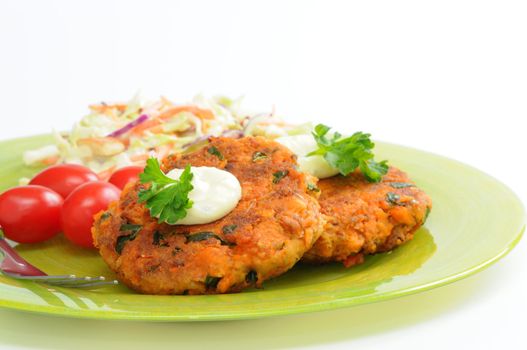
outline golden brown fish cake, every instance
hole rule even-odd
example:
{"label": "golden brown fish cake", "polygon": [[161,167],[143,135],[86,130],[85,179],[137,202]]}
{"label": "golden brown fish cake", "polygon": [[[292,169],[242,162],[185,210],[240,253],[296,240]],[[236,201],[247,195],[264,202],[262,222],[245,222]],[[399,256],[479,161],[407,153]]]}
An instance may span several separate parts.
{"label": "golden brown fish cake", "polygon": [[323,263],[333,261],[342,261],[346,267],[362,262],[364,255],[388,251],[413,238],[414,233],[424,222],[432,206],[430,198],[410,180],[405,173],[395,168],[391,167],[380,183],[369,183],[359,171],[355,172],[346,177],[339,175],[319,181],[318,186],[322,192],[319,198],[322,212],[326,217],[327,223],[323,233],[312,248],[304,256],[303,261],[314,263]]}
{"label": "golden brown fish cake", "polygon": [[[308,184],[318,180],[296,170],[296,158],[287,148],[273,141],[262,138],[247,137],[242,139],[220,138],[211,138],[210,144],[192,154],[168,156],[163,162],[162,167],[165,172],[191,164],[195,166],[211,166],[231,172],[241,183],[242,197],[235,209],[223,218],[208,224],[190,226],[159,224],[152,218],[144,205],[138,202],[137,192],[146,186],[138,183],[126,187],[119,202],[112,204],[107,211],[99,214],[92,230],[95,243],[105,261],[117,274],[120,280],[133,289],[147,294],[206,294],[236,292],[251,286],[261,286],[264,281],[282,274],[291,268],[313,244],[320,235],[324,224],[315,192],[308,190]],[[207,151],[214,146],[221,154],[220,158],[216,153]],[[119,254],[118,239],[122,244]]]}

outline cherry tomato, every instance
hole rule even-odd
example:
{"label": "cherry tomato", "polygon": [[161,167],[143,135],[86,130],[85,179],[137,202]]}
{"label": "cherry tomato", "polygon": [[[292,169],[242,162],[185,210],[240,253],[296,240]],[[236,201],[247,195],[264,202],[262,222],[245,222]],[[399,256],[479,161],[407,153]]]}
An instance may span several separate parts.
{"label": "cherry tomato", "polygon": [[112,175],[108,181],[116,186],[122,190],[129,182],[135,181],[139,179],[139,174],[143,172],[144,168],[139,166],[129,166],[116,170]]}
{"label": "cherry tomato", "polygon": [[70,241],[78,245],[89,248],[94,247],[91,230],[94,221],[93,216],[102,210],[107,209],[110,203],[119,199],[120,191],[117,187],[109,183],[98,181],[96,182],[89,182],[82,185],[77,188],[68,196],[64,202],[61,217],[61,221],[63,232]]}
{"label": "cherry tomato", "polygon": [[61,164],[46,168],[35,176],[30,182],[30,185],[39,185],[50,188],[65,198],[76,188],[82,184],[91,181],[98,181],[99,179],[97,175],[88,168],[81,165],[71,164]]}
{"label": "cherry tomato", "polygon": [[60,213],[63,202],[62,197],[51,189],[42,186],[31,185],[27,186],[21,186],[10,189],[0,195],[0,222],[6,237],[20,243],[35,243],[47,240],[52,237],[60,231]]}

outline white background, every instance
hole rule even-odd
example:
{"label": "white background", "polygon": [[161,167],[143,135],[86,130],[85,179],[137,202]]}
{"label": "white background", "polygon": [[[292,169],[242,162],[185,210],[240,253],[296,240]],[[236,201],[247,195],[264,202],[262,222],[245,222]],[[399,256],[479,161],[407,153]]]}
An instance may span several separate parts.
{"label": "white background", "polygon": [[[401,143],[448,156],[475,166],[505,182],[527,203],[525,140],[527,108],[527,6],[522,1],[190,1],[0,1],[0,139],[46,132],[53,128],[66,129],[87,111],[87,103],[127,99],[139,89],[152,98],[162,95],[185,102],[196,93],[246,95],[246,105],[266,110],[274,106],[291,120],[321,120],[340,129],[369,131],[379,140]],[[274,348],[303,347],[348,349],[352,346],[364,348],[416,349],[473,348],[527,348],[527,243],[525,238],[509,256],[484,272],[463,281],[436,290],[396,300],[337,311],[264,320],[224,323],[188,324],[155,324],[70,320],[0,310],[0,347],[61,349],[166,347],[197,348]]]}

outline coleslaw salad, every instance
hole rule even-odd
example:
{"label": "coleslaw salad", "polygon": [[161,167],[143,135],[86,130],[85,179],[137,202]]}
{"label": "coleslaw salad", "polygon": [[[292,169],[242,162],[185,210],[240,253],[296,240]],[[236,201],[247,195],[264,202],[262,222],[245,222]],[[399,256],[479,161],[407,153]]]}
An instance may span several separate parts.
{"label": "coleslaw salad", "polygon": [[[232,99],[221,96],[208,99],[201,95],[196,96],[189,104],[177,104],[164,97],[152,102],[145,102],[139,94],[126,103],[118,103],[112,104],[102,103],[89,106],[90,112],[74,125],[70,132],[64,133],[53,130],[54,144],[25,152],[22,159],[26,165],[41,165],[49,166],[62,163],[80,164],[88,167],[98,174],[102,180],[108,179],[114,171],[122,167],[132,165],[144,166],[147,159],[152,156],[161,159],[171,153],[181,152],[193,145],[212,136],[238,137],[247,136],[263,136],[274,138],[282,136],[309,133],[312,129],[311,124],[299,125],[287,124],[272,111],[268,113],[247,113],[240,108],[241,99]],[[23,184],[25,179],[20,179]]]}

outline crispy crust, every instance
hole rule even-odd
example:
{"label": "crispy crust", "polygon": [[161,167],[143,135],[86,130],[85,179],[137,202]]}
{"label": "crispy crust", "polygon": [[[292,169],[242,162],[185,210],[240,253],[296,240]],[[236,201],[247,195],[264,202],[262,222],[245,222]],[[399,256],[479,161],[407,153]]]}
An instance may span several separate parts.
{"label": "crispy crust", "polygon": [[[92,231],[95,243],[103,258],[123,283],[140,292],[151,294],[207,294],[236,292],[251,286],[260,287],[264,281],[281,274],[290,269],[317,240],[325,223],[315,193],[307,189],[307,183],[316,183],[316,179],[296,171],[296,158],[288,149],[273,141],[262,138],[246,137],[238,140],[227,138],[212,138],[209,145],[191,154],[169,156],[163,162],[162,167],[164,171],[183,167],[188,164],[195,166],[211,166],[231,172],[238,178],[242,187],[242,198],[236,208],[224,218],[209,224],[191,226],[158,224],[156,220],[151,218],[147,209],[138,201],[137,192],[145,186],[138,183],[126,186],[118,203],[113,203],[106,212],[98,214]],[[118,237],[131,233],[119,231],[123,224],[141,225],[141,229],[133,240],[127,242],[119,255],[115,248]],[[199,232],[210,232],[217,236],[198,241],[189,240],[189,236]],[[287,172],[286,176],[275,184],[273,174],[279,171]],[[223,160],[207,151],[212,145],[223,155]],[[268,158],[253,161],[254,152],[264,152]],[[235,227],[231,234],[227,228]]]}
{"label": "crispy crust", "polygon": [[[327,223],[322,235],[310,251],[305,254],[303,260],[312,263],[323,263],[333,261],[342,261],[346,267],[362,262],[364,255],[388,251],[412,239],[415,232],[424,222],[426,216],[432,205],[430,198],[410,180],[405,173],[391,166],[388,173],[380,183],[370,183],[366,181],[362,174],[358,171],[346,177],[340,175],[318,181],[318,186],[321,191],[319,201],[323,213],[326,217]],[[395,188],[402,183],[411,184],[411,187]]]}

